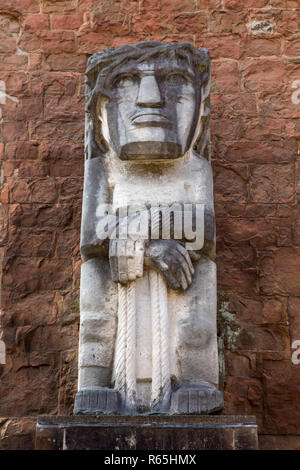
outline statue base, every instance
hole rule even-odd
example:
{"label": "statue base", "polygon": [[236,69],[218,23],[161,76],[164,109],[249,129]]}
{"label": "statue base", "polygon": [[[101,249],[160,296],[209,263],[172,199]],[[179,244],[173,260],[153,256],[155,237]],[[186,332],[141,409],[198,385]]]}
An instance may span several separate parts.
{"label": "statue base", "polygon": [[[170,409],[165,412],[169,414],[196,414],[207,415],[221,411],[224,407],[224,403],[223,392],[218,390],[214,387],[203,381],[203,384],[193,387],[181,387],[171,395]],[[135,414],[135,411],[139,414],[141,410],[130,411],[125,409],[120,392],[114,389],[101,387],[92,387],[78,391],[75,398],[74,413],[76,415],[128,414]],[[151,414],[151,410],[148,410],[144,413]],[[158,415],[161,410],[155,410]]]}
{"label": "statue base", "polygon": [[46,416],[39,416],[37,421],[35,450],[254,450],[258,449],[258,443],[256,419],[252,416],[198,415],[139,415],[135,416],[121,415],[79,416]]}

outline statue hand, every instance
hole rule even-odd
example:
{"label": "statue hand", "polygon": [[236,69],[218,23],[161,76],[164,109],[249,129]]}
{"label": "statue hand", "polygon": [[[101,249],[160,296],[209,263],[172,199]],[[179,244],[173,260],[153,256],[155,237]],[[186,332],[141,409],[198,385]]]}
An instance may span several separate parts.
{"label": "statue hand", "polygon": [[180,289],[186,290],[192,282],[192,277],[194,273],[194,268],[188,251],[176,240],[170,239],[172,240],[151,240],[145,250],[145,264],[161,272],[165,279],[169,287],[175,290]]}
{"label": "statue hand", "polygon": [[113,281],[123,283],[125,284],[138,278],[143,276],[144,250],[144,243],[142,240],[120,239],[111,239],[109,246],[109,259],[112,277]]}

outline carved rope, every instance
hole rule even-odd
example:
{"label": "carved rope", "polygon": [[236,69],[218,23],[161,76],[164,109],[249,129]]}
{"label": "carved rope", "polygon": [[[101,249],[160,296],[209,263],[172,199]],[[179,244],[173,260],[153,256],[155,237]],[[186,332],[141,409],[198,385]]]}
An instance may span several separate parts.
{"label": "carved rope", "polygon": [[[165,281],[161,274],[154,270],[150,270],[149,275],[149,281],[152,327],[152,374],[151,407],[152,410],[163,408],[164,404],[168,404],[171,387],[170,378],[169,343],[169,333],[167,287]],[[115,358],[115,388],[120,391],[124,398],[127,409],[133,410],[136,405],[136,312],[135,295],[136,283],[133,281],[126,285],[118,284],[118,327]],[[155,211],[152,215],[152,226],[154,230],[159,227],[160,217],[159,211]]]}
{"label": "carved rope", "polygon": [[126,408],[132,409],[135,407],[136,393],[136,371],[135,366],[136,362],[135,358],[136,344],[136,316],[135,293],[135,282],[132,282],[126,286],[118,283],[118,327],[115,358],[115,387],[123,396],[125,400]]}
{"label": "carved rope", "polygon": [[167,289],[162,275],[151,269],[149,276],[150,284],[151,305],[152,325],[152,379],[151,402],[151,409],[154,410],[159,407],[160,408],[163,403],[168,401],[170,389],[170,375],[169,352],[168,325]]}
{"label": "carved rope", "polygon": [[[151,269],[149,274],[150,288],[151,309],[152,323],[152,379],[151,402],[151,409],[154,410],[169,399],[170,388],[170,372],[169,349],[169,344],[168,329],[169,331],[168,316],[167,287],[164,279],[161,274]],[[155,234],[159,230],[160,220],[160,212],[157,210],[151,213],[151,218],[152,228]]]}

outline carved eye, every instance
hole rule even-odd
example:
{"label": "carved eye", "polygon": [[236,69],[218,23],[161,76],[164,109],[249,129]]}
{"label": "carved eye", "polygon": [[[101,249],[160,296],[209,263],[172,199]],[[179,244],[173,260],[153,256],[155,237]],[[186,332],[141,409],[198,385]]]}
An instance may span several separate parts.
{"label": "carved eye", "polygon": [[117,77],[114,82],[113,85],[114,87],[121,88],[129,87],[135,84],[137,80],[137,77],[133,75],[125,74],[127,75],[122,75]]}
{"label": "carved eye", "polygon": [[169,86],[175,86],[187,84],[189,80],[182,74],[180,73],[175,72],[167,75],[165,79],[165,83]]}

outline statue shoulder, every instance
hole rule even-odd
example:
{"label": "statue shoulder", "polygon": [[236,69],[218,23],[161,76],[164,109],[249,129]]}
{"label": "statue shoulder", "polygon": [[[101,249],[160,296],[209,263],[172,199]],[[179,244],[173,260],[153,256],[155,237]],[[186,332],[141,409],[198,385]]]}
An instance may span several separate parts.
{"label": "statue shoulder", "polygon": [[192,150],[191,157],[191,165],[192,171],[199,173],[204,176],[210,178],[212,178],[212,167],[209,161],[205,158],[193,151]]}

